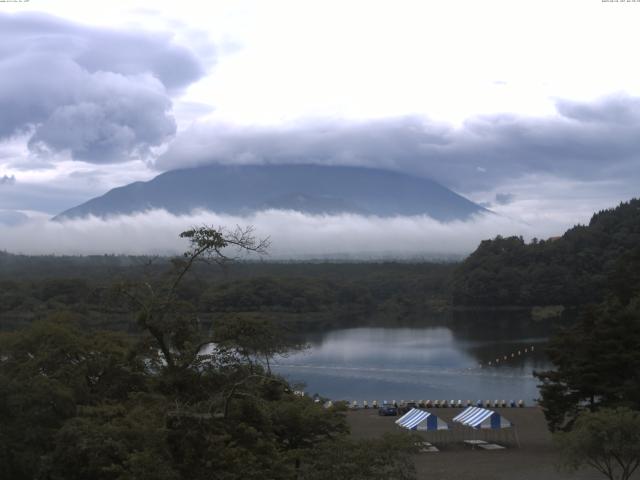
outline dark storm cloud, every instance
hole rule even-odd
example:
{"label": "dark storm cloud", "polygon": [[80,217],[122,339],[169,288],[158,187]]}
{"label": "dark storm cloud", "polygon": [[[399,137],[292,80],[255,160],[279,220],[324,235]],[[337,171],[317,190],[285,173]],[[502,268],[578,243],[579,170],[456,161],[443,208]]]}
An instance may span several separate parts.
{"label": "dark storm cloud", "polygon": [[171,113],[171,95],[204,75],[204,67],[191,51],[176,44],[168,34],[86,27],[45,15],[36,14],[0,15],[0,139],[26,132],[32,133],[29,145],[32,151],[38,153],[69,151],[74,159],[97,163],[126,161],[133,157],[145,157],[150,148],[162,144],[175,133],[176,125]]}
{"label": "dark storm cloud", "polygon": [[603,178],[636,178],[640,176],[640,116],[638,112],[639,98],[618,95],[592,103],[557,101],[558,115],[545,118],[534,118],[511,115],[480,116],[469,119],[459,128],[453,128],[416,117],[409,117],[359,122],[306,122],[287,127],[233,127],[215,124],[197,126],[178,137],[156,164],[160,170],[210,163],[314,163],[360,165],[385,168],[431,177],[464,191],[494,187],[505,180],[531,174],[544,174],[587,181]]}

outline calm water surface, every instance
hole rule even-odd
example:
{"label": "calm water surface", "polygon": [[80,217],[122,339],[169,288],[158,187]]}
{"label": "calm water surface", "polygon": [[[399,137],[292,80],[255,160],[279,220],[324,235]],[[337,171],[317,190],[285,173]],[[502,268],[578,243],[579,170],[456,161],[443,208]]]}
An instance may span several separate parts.
{"label": "calm water surface", "polygon": [[[477,324],[472,326],[460,326],[413,328],[356,328],[336,330],[310,336],[305,339],[311,345],[308,350],[277,360],[275,369],[293,383],[300,382],[306,384],[305,391],[312,396],[315,392],[327,398],[364,401],[438,399],[472,400],[485,399],[523,399],[529,403],[538,396],[537,381],[531,373],[535,370],[542,370],[550,367],[542,351],[548,337],[548,330],[519,325],[501,326]],[[502,362],[496,367],[495,358],[500,358]]]}

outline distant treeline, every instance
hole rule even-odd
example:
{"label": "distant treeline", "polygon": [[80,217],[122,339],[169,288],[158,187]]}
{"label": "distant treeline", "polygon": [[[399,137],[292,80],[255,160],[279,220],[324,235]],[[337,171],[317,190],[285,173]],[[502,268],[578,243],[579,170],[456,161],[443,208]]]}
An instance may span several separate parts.
{"label": "distant treeline", "polygon": [[[450,278],[454,265],[445,263],[286,263],[242,262],[223,267],[199,265],[181,285],[178,293],[182,301],[189,302],[205,324],[230,315],[259,316],[299,329],[381,322],[413,322],[431,318],[446,311],[450,305]],[[169,266],[169,258],[111,256],[64,257],[48,256],[35,257],[0,254],[0,328],[4,330],[17,328],[61,310],[77,313],[86,325],[127,331],[134,325],[129,312],[111,298],[112,285],[156,277]]]}
{"label": "distant treeline", "polygon": [[[301,329],[356,325],[363,323],[411,323],[429,321],[453,307],[523,307],[553,305],[576,306],[601,302],[607,290],[614,286],[620,291],[628,287],[639,274],[628,268],[640,254],[640,199],[594,214],[588,226],[574,226],[561,237],[527,243],[520,237],[499,237],[484,241],[463,263],[431,263],[373,262],[351,263],[329,262],[237,262],[224,267],[198,265],[180,288],[180,298],[191,304],[203,322],[212,323],[217,317],[232,315],[257,315]],[[110,301],[109,290],[114,284],[156,278],[171,266],[169,257],[104,256],[24,256],[0,252],[0,329],[12,329],[61,310],[79,313],[87,324],[103,328],[129,329],[132,322],[126,311]]]}
{"label": "distant treeline", "polygon": [[567,231],[562,237],[545,240],[534,239],[529,245],[520,237],[500,237],[483,241],[471,255],[455,269],[452,284],[453,305],[496,306],[569,305],[581,305],[601,302],[612,283],[632,285],[628,277],[639,274],[627,270],[631,260],[640,254],[640,199],[634,199],[615,208],[595,213],[587,226],[576,226]]}

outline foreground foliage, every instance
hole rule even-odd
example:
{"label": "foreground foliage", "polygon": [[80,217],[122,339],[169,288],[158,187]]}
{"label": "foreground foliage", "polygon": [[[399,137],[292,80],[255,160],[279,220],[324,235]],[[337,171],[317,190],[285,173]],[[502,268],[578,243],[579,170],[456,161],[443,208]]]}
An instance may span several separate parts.
{"label": "foreground foliage", "polygon": [[[398,444],[382,440],[363,444],[346,439],[348,429],[341,409],[326,409],[309,398],[295,396],[287,382],[269,371],[269,358],[297,345],[287,344],[283,335],[265,321],[228,317],[218,330],[203,328],[196,311],[182,295],[180,286],[198,261],[226,262],[228,246],[258,252],[265,247],[246,230],[229,232],[203,227],[182,233],[191,243],[183,258],[175,259],[166,275],[150,277],[143,282],[121,282],[111,293],[135,314],[138,334],[95,332],[80,327],[82,316],[61,314],[21,330],[0,335],[0,478],[70,480],[277,479],[311,478],[331,466],[331,477],[349,479],[354,464],[365,466],[370,478],[412,479],[411,461]],[[333,448],[340,449],[341,460],[333,460]]]}
{"label": "foreground foliage", "polygon": [[640,276],[640,246],[621,258],[610,277],[607,299],[599,305],[588,308],[576,324],[561,331],[551,339],[547,352],[556,369],[535,374],[542,382],[540,390],[542,398],[541,403],[551,430],[570,429],[577,416],[584,410],[594,411],[600,408],[628,407],[640,411]]}
{"label": "foreground foliage", "polygon": [[598,408],[624,406],[640,410],[640,305],[634,302],[624,307],[613,301],[589,310],[576,325],[560,333],[551,340],[548,352],[556,370],[536,373],[542,381],[540,391],[542,398],[541,403],[551,430],[571,428],[573,421],[582,410],[594,411]]}
{"label": "foreground foliage", "polygon": [[344,438],[334,442],[323,442],[308,451],[307,455],[314,458],[314,462],[306,462],[302,469],[300,478],[306,480],[409,480],[415,478],[415,465],[410,455],[416,451],[415,442],[422,439],[405,434],[391,435],[387,434],[381,440],[368,440],[356,441]]}
{"label": "foreground foliage", "polygon": [[554,435],[554,440],[560,449],[562,456],[562,465],[570,471],[574,471],[585,465],[595,469],[611,480],[628,480],[637,469],[640,464],[640,412],[634,411],[624,408],[616,409],[603,409],[597,412],[584,412],[577,419],[571,432],[562,432]]}

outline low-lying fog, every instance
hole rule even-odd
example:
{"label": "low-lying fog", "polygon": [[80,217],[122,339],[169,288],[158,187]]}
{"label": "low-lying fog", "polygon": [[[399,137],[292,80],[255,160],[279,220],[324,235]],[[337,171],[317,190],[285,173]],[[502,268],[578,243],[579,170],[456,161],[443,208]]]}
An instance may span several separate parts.
{"label": "low-lying fog", "polygon": [[0,249],[13,253],[36,254],[175,254],[185,250],[187,243],[178,237],[179,233],[193,226],[208,225],[230,228],[253,225],[257,238],[270,237],[269,259],[337,258],[356,259],[404,258],[409,259],[454,257],[467,254],[474,250],[481,240],[501,235],[521,235],[527,239],[559,235],[575,223],[588,221],[589,215],[585,213],[585,218],[569,219],[565,216],[539,213],[525,217],[506,211],[499,214],[483,214],[466,221],[442,223],[425,216],[382,218],[349,214],[335,215],[308,215],[291,211],[268,210],[244,217],[227,216],[205,211],[196,211],[186,216],[176,216],[159,209],[139,214],[102,219],[93,217],[56,222],[42,216],[34,216],[22,224],[13,226],[0,226]]}

